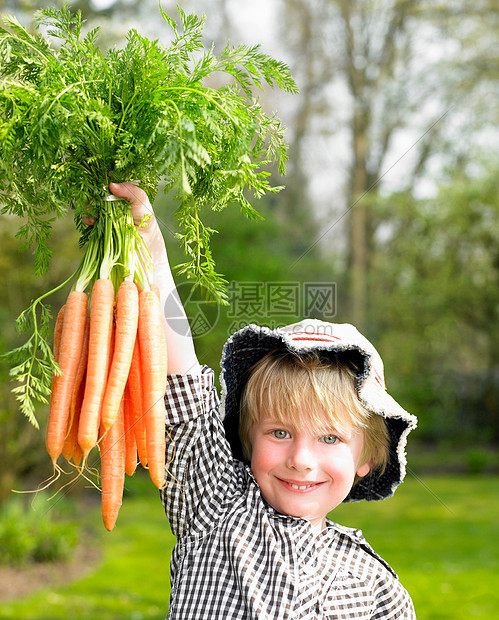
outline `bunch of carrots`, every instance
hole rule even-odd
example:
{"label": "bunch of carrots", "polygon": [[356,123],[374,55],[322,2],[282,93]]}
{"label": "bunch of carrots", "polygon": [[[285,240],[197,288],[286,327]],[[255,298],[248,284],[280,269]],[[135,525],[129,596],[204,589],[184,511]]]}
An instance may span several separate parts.
{"label": "bunch of carrots", "polygon": [[75,284],[58,314],[55,325],[53,355],[58,368],[53,376],[46,436],[46,446],[56,471],[60,471],[57,461],[61,454],[83,474],[91,450],[96,446],[100,449],[102,505],[102,513],[105,526],[110,531],[114,527],[122,501],[125,473],[132,476],[139,461],[149,472],[153,482],[159,489],[163,486],[165,467],[165,414],[163,397],[165,392],[167,352],[159,293],[151,275],[152,266],[147,248],[134,225],[128,208],[115,203],[102,210],[95,231],[95,240],[91,240],[81,264]]}

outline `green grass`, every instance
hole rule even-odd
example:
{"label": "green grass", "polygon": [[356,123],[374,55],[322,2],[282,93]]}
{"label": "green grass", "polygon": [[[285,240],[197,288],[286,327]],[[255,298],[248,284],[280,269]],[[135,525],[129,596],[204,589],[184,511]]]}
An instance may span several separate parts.
{"label": "green grass", "polygon": [[[497,526],[499,510],[499,476],[460,477],[448,476],[417,478],[409,476],[392,499],[382,502],[341,505],[331,516],[342,524],[361,528],[370,544],[390,563],[413,598],[419,620],[466,620],[477,618],[493,620],[499,616]],[[0,618],[40,620],[77,619],[121,620],[164,619],[167,610],[169,593],[169,558],[174,542],[155,490],[146,480],[138,479],[129,482],[131,491],[125,499],[115,530],[109,535],[100,524],[99,508],[85,516],[99,525],[97,541],[102,550],[102,560],[91,575],[56,589],[43,589],[20,601],[0,605]]]}

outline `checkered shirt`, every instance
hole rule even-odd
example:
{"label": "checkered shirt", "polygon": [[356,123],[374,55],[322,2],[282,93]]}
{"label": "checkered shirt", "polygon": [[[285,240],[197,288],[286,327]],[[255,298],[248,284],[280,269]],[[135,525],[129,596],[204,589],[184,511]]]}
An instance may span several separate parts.
{"label": "checkered shirt", "polygon": [[199,376],[171,375],[165,399],[169,442],[167,453],[167,486],[161,493],[162,502],[177,542],[171,557],[171,595],[168,620],[265,620],[370,619],[415,618],[412,601],[389,565],[371,549],[360,532],[328,521],[327,528],[317,533],[307,521],[278,513],[265,502],[249,468],[232,457],[218,412],[218,401],[213,371],[204,366]]}

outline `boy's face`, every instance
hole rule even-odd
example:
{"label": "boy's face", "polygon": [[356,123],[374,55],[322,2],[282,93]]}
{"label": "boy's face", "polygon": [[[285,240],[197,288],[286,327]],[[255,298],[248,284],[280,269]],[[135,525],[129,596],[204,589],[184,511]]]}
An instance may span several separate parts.
{"label": "boy's face", "polygon": [[252,428],[251,436],[252,446],[251,469],[266,501],[279,512],[308,520],[314,525],[324,526],[326,515],[344,500],[352,487],[356,474],[361,477],[365,476],[369,471],[370,464],[359,462],[364,440],[363,432],[336,433],[333,429],[328,429],[327,434],[317,434],[308,428],[299,429],[291,422],[284,424],[275,420],[269,415],[264,415]]}

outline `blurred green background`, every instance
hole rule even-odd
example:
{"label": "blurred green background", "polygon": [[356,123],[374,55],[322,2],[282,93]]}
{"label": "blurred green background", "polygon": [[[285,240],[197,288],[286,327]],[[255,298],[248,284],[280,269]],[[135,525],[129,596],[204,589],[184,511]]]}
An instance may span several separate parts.
{"label": "blurred green background", "polygon": [[[268,110],[275,110],[288,128],[289,158],[285,180],[273,171],[275,184],[284,183],[287,189],[256,206],[265,218],[261,223],[243,219],[236,205],[221,213],[205,213],[205,222],[216,230],[212,248],[217,267],[228,281],[229,306],[210,305],[188,281],[176,280],[192,324],[199,359],[217,369],[223,342],[237,328],[249,322],[278,326],[307,316],[357,324],[378,349],[384,361],[388,391],[418,418],[420,424],[409,441],[409,478],[389,502],[341,506],[333,518],[346,525],[361,527],[369,541],[393,566],[414,598],[419,619],[496,618],[499,613],[497,590],[497,512],[499,412],[499,230],[497,181],[498,59],[493,47],[498,25],[498,10],[491,0],[412,3],[401,0],[257,0],[247,3],[234,0],[179,1],[184,10],[207,14],[206,43],[221,51],[226,43],[262,44],[262,50],[288,62],[301,90],[297,97],[269,91],[258,93]],[[67,487],[52,501],[23,502],[10,489],[31,490],[52,474],[42,432],[32,429],[18,412],[8,379],[8,367],[0,365],[0,578],[31,582],[31,588],[8,588],[0,594],[0,618],[162,618],[166,612],[168,596],[168,563],[173,541],[154,489],[140,473],[130,483],[115,532],[106,534],[100,522],[98,492],[79,483]],[[0,218],[0,354],[22,342],[15,330],[15,318],[36,296],[64,280],[79,261],[78,241],[71,217],[55,222],[52,240],[54,259],[44,279],[35,280],[32,255],[15,236],[19,222],[3,214]],[[151,37],[169,37],[154,0],[68,1],[88,18],[88,28],[100,25],[102,46],[119,45],[131,26]],[[160,191],[154,204],[174,265],[184,261],[176,240],[175,204]],[[59,547],[62,566],[82,565],[86,573],[57,588],[57,574],[45,573],[52,548]],[[48,3],[0,0],[1,12],[15,13],[28,28],[35,9]],[[64,290],[52,297],[53,309],[58,309],[68,293]],[[162,2],[167,13],[176,18],[175,2]],[[37,416],[43,425],[47,410],[41,406]],[[81,547],[97,551],[81,558]],[[24,550],[35,564],[20,560]]]}

